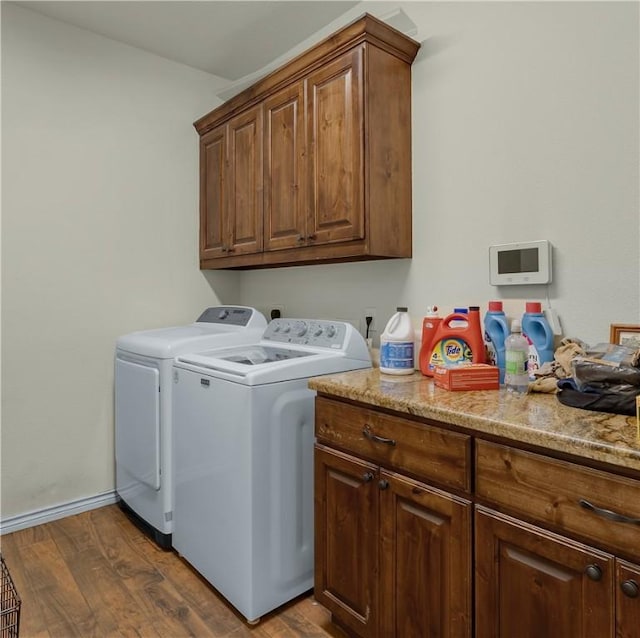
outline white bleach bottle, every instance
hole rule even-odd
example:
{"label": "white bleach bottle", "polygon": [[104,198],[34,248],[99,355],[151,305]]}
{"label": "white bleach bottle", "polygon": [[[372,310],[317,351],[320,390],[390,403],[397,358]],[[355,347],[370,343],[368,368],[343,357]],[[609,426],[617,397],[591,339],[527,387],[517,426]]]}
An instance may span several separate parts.
{"label": "white bleach bottle", "polygon": [[380,371],[385,374],[398,375],[412,374],[414,370],[414,354],[415,348],[414,344],[415,334],[411,318],[408,313],[408,307],[398,307],[396,312],[389,320],[380,338]]}

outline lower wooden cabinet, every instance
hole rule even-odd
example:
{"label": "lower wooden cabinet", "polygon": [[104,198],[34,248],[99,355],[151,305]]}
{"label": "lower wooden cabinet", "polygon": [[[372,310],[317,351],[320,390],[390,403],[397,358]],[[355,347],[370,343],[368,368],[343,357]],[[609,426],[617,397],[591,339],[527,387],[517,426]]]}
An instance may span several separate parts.
{"label": "lower wooden cabinet", "polygon": [[505,441],[492,442],[429,420],[422,421],[375,407],[318,396],[316,403],[315,492],[315,598],[330,610],[334,621],[353,635],[365,638],[583,638],[640,638],[640,479],[608,468],[590,466],[580,458],[560,459],[541,451],[524,450]]}
{"label": "lower wooden cabinet", "polygon": [[471,505],[468,501],[345,453],[316,444],[315,459],[315,501],[316,525],[315,570],[315,597],[332,612],[333,619],[352,633],[363,637],[422,636],[449,638],[463,638],[471,635]]}
{"label": "lower wooden cabinet", "polygon": [[476,513],[476,637],[481,638],[538,638],[543,636],[563,638],[606,638],[612,636],[615,611],[612,599],[614,575],[614,559],[612,555],[604,553],[519,521],[478,507]]}
{"label": "lower wooden cabinet", "polygon": [[544,636],[563,638],[638,638],[640,634],[640,566],[621,560],[610,554],[491,510],[478,506],[475,515],[476,615],[476,637],[481,638],[537,638]]}
{"label": "lower wooden cabinet", "polygon": [[637,638],[640,634],[640,566],[620,560],[616,560],[615,594],[616,598],[616,638]]}

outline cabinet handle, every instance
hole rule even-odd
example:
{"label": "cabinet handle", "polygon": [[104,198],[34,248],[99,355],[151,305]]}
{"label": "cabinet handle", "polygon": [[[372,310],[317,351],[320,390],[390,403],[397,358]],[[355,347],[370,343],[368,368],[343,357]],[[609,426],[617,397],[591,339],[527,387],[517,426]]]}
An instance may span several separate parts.
{"label": "cabinet handle", "polygon": [[362,432],[363,436],[373,442],[387,444],[392,446],[396,446],[396,441],[392,439],[378,436],[372,433],[369,425],[365,424]]}
{"label": "cabinet handle", "polygon": [[389,482],[383,479],[379,481],[379,486],[380,490],[386,490],[389,486]]}
{"label": "cabinet handle", "polygon": [[230,247],[226,250],[230,253],[231,253],[235,252],[235,248],[231,247]]}
{"label": "cabinet handle", "polygon": [[311,234],[307,236],[307,240],[308,240],[312,241],[316,239],[316,234]]}
{"label": "cabinet handle", "polygon": [[640,588],[637,582],[631,579],[624,581],[620,584],[621,589],[625,596],[632,598],[637,598],[640,592]]}
{"label": "cabinet handle", "polygon": [[305,239],[303,235],[298,235],[297,238],[297,242],[301,243],[305,241]]}
{"label": "cabinet handle", "polygon": [[626,516],[613,511],[598,507],[584,499],[581,499],[577,502],[585,509],[592,511],[597,515],[610,520],[618,522],[640,525],[640,519]]}
{"label": "cabinet handle", "polygon": [[229,249],[225,246],[222,246],[222,252],[227,252],[228,250]]}
{"label": "cabinet handle", "polygon": [[585,572],[587,577],[593,581],[600,581],[602,578],[602,570],[599,566],[595,564],[591,564],[586,567]]}
{"label": "cabinet handle", "polygon": [[367,483],[372,481],[374,477],[374,474],[370,472],[367,472],[363,474],[362,478],[363,482]]}

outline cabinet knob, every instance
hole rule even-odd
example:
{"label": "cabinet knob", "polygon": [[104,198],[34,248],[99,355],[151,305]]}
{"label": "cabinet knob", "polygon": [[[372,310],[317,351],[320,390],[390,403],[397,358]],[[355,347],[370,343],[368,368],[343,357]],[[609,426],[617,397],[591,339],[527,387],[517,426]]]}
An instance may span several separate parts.
{"label": "cabinet knob", "polygon": [[370,472],[367,472],[363,474],[362,478],[363,482],[367,483],[372,481],[374,477],[374,474]]}
{"label": "cabinet knob", "polygon": [[228,250],[229,249],[225,246],[222,246],[222,252],[227,252]]}
{"label": "cabinet knob", "polygon": [[599,566],[595,564],[591,564],[586,567],[585,572],[587,577],[593,581],[600,581],[602,578],[602,570]]}
{"label": "cabinet knob", "polygon": [[296,241],[300,243],[304,242],[305,240],[304,236],[302,235],[298,235]]}
{"label": "cabinet knob", "polygon": [[637,582],[631,579],[623,581],[620,585],[620,587],[625,596],[632,598],[637,598],[640,592],[640,588]]}
{"label": "cabinet knob", "polygon": [[386,490],[389,486],[389,482],[383,479],[379,481],[379,486],[380,490]]}
{"label": "cabinet knob", "polygon": [[307,239],[311,241],[312,241],[316,239],[316,234],[311,234],[307,236]]}

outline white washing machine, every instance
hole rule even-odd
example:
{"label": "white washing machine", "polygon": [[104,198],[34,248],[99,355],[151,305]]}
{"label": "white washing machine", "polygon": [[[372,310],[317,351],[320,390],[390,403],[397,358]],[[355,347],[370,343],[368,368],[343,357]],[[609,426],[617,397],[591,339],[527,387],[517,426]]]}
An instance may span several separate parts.
{"label": "white washing machine", "polygon": [[178,356],[174,364],[174,454],[175,522],[172,546],[193,566],[250,622],[313,587],[313,486],[314,392],[308,388],[308,377],[372,366],[365,340],[351,325],[342,322],[275,319],[269,324],[259,344]]}
{"label": "white washing machine", "polygon": [[171,379],[173,359],[176,355],[208,348],[259,342],[268,323],[261,313],[252,308],[236,306],[219,306],[206,309],[194,324],[137,332],[117,338],[115,358],[115,431],[116,489],[121,507],[165,549],[170,548],[173,523],[172,453],[171,449],[172,383]]}

